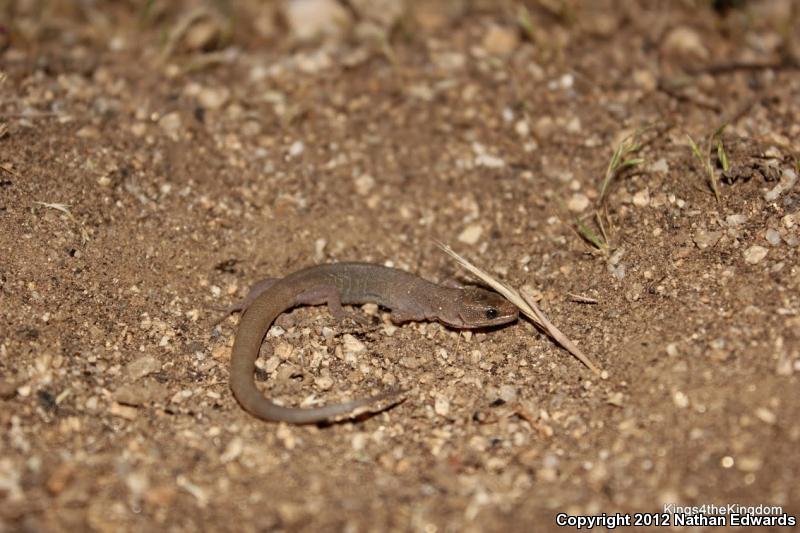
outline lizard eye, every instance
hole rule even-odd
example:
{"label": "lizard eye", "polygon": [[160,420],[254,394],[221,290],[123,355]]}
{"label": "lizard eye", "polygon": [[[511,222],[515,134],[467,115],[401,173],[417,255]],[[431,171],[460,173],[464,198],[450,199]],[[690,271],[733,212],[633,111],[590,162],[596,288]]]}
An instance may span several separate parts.
{"label": "lizard eye", "polygon": [[493,308],[488,308],[485,313],[485,317],[490,320],[496,319],[498,317],[498,313],[497,309]]}

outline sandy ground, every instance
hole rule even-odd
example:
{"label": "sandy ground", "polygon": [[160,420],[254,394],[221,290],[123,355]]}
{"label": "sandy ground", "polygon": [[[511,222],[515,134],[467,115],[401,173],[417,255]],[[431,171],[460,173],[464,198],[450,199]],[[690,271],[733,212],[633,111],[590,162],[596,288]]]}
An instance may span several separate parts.
{"label": "sandy ground", "polygon": [[[342,5],[316,1],[315,17],[286,2],[1,2],[0,15],[0,531],[525,531],[554,529],[556,514],[657,513],[666,505],[767,505],[800,515],[800,382],[800,183],[800,80],[796,7],[791,0],[736,2],[350,2]],[[465,274],[432,243],[440,239],[510,284],[532,288],[549,318],[605,370],[598,377],[526,321],[471,335],[426,322],[393,327],[382,310],[365,305],[373,325],[336,322],[322,306],[283,315],[267,340],[256,378],[267,394],[289,406],[333,402],[396,385],[410,389],[405,403],[363,421],[301,428],[258,421],[239,408],[227,386],[235,316],[213,328],[218,309],[243,296],[254,281],[322,262],[353,260],[393,265],[438,282]],[[608,172],[609,160],[620,145],[629,164]]]}

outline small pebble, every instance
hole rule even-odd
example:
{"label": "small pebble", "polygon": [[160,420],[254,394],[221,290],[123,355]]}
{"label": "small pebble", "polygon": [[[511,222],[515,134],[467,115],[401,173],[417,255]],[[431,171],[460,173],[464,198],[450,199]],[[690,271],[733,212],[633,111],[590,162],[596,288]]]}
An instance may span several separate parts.
{"label": "small pebble", "polygon": [[759,457],[753,456],[744,456],[739,458],[737,462],[737,466],[741,471],[746,472],[756,472],[762,468],[763,462]]}
{"label": "small pebble", "polygon": [[138,410],[134,407],[123,405],[115,402],[111,404],[109,409],[109,413],[114,416],[115,416],[129,420],[134,420],[138,415]]}
{"label": "small pebble", "polygon": [[275,432],[275,434],[278,439],[288,451],[294,449],[297,443],[297,440],[293,433],[292,429],[288,425],[284,424],[280,424]]}
{"label": "small pebble", "polygon": [[294,352],[294,346],[288,342],[284,341],[280,341],[274,348],[274,355],[278,357],[282,361],[288,361]]}
{"label": "small pebble", "polygon": [[541,138],[546,138],[550,136],[556,128],[553,118],[545,115],[541,117],[534,123],[533,128],[536,137]]}
{"label": "small pebble", "polygon": [[317,387],[321,390],[326,391],[332,388],[334,383],[333,379],[329,376],[322,376],[315,378],[314,382]]}
{"label": "small pebble", "polygon": [[171,112],[160,118],[158,122],[159,126],[168,134],[175,139],[182,128],[182,120],[180,114],[177,112]]}
{"label": "small pebble", "polygon": [[792,188],[797,181],[797,174],[791,169],[786,169],[782,175],[779,183],[772,189],[764,194],[764,200],[771,202],[777,200],[782,194]]}
{"label": "small pebble", "polygon": [[480,239],[483,232],[483,229],[480,224],[471,224],[464,229],[457,237],[458,241],[466,244],[473,245],[479,242]]}
{"label": "small pebble", "polygon": [[619,392],[612,392],[608,397],[606,401],[608,404],[619,407],[623,407],[624,397],[623,393]]}
{"label": "small pebble", "polygon": [[291,157],[296,157],[302,154],[305,150],[305,146],[303,142],[298,140],[291,144],[288,150],[288,155]]}
{"label": "small pebble", "polygon": [[611,255],[608,261],[607,268],[608,271],[612,276],[621,281],[626,276],[626,266],[621,261],[625,253],[625,249],[621,247]]}
{"label": "small pebble", "polygon": [[224,451],[220,456],[220,461],[223,463],[227,463],[232,461],[238,458],[241,454],[243,450],[243,443],[242,439],[238,437],[233,437],[226,447]]}
{"label": "small pebble", "polygon": [[505,161],[501,158],[493,155],[488,152],[485,146],[476,142],[471,145],[476,156],[475,159],[475,165],[490,168],[501,168],[505,166]]}
{"label": "small pebble", "polygon": [[400,359],[399,363],[401,366],[410,370],[414,370],[421,367],[424,363],[423,357],[405,356]]}
{"label": "small pebble", "polygon": [[634,194],[633,199],[633,204],[638,207],[647,207],[650,203],[650,195],[649,190],[645,188],[645,189],[639,191]]}
{"label": "small pebble", "polygon": [[699,230],[694,236],[694,241],[697,247],[702,250],[707,248],[712,247],[717,243],[722,236],[722,231],[711,231]]}
{"label": "small pebble", "polygon": [[290,0],[282,3],[283,11],[283,17],[292,35],[296,40],[304,42],[314,41],[323,38],[331,38],[338,39],[342,37],[352,25],[352,18],[347,10],[334,0]]}
{"label": "small pebble", "polygon": [[127,474],[124,479],[125,480],[125,484],[134,498],[140,498],[150,488],[150,482],[147,474],[143,471],[134,471]]}
{"label": "small pebble", "polygon": [[183,40],[187,48],[192,51],[204,51],[213,50],[220,41],[223,30],[219,21],[213,18],[207,18],[192,25],[186,33]]}
{"label": "small pebble", "polygon": [[375,180],[372,176],[368,175],[362,175],[355,180],[355,188],[357,193],[361,195],[367,195],[373,188],[375,184]]}
{"label": "small pebble", "polygon": [[175,479],[175,484],[194,497],[199,507],[202,508],[206,506],[208,502],[208,496],[207,491],[192,482],[182,474]]}
{"label": "small pebble", "polygon": [[745,262],[752,265],[760,263],[767,255],[768,251],[767,249],[761,246],[757,245],[753,245],[744,251],[744,256]]}
{"label": "small pebble", "polygon": [[651,172],[658,173],[665,173],[665,174],[669,172],[669,164],[665,158],[660,158],[650,166]]}
{"label": "small pebble", "polygon": [[702,37],[699,32],[688,26],[678,26],[668,32],[662,43],[661,48],[663,53],[669,56],[688,59],[701,60],[706,59],[709,55],[708,49],[704,46]]}
{"label": "small pebble", "polygon": [[263,370],[269,374],[273,374],[275,372],[282,362],[280,358],[276,356],[272,356],[268,358],[263,366]]}
{"label": "small pebble", "polygon": [[509,384],[504,384],[499,389],[499,398],[508,403],[514,402],[517,398],[518,392],[516,387]]}
{"label": "small pebble", "polygon": [[676,343],[669,343],[666,348],[666,352],[670,357],[674,357],[678,355],[679,351]]}
{"label": "small pebble", "polygon": [[229,87],[204,88],[200,90],[197,96],[198,103],[205,108],[215,110],[221,108],[229,101],[231,95]]}
{"label": "small pebble", "polygon": [[776,423],[777,419],[776,415],[768,409],[763,407],[755,409],[755,414],[758,419],[767,424],[772,425]]}
{"label": "small pebble", "polygon": [[575,133],[576,134],[582,132],[582,123],[578,117],[572,117],[566,125],[566,130],[571,133]]}
{"label": "small pebble", "polygon": [[673,402],[676,407],[683,409],[689,406],[689,400],[688,396],[684,393],[680,391],[675,391],[672,396]]}
{"label": "small pebble", "polygon": [[193,395],[192,391],[188,389],[184,389],[177,392],[170,398],[170,403],[178,405],[182,403]]}
{"label": "small pebble", "polygon": [[365,447],[367,443],[367,433],[360,432],[353,435],[351,439],[351,443],[353,450],[357,452],[362,451]]}
{"label": "small pebble", "polygon": [[744,214],[733,214],[727,216],[725,220],[727,225],[730,227],[735,227],[740,225],[746,222],[747,218]]}
{"label": "small pebble", "polygon": [[482,47],[488,52],[493,55],[502,56],[508,55],[514,51],[518,45],[519,39],[518,32],[514,29],[496,25],[492,25],[485,34],[482,43]]}
{"label": "small pebble", "polygon": [[567,203],[567,206],[570,211],[577,212],[581,212],[585,210],[589,205],[590,201],[586,195],[582,193],[576,193],[571,196]]}
{"label": "small pebble", "polygon": [[476,166],[480,166],[488,168],[501,168],[505,166],[505,161],[501,158],[486,153],[476,156],[475,161]]}
{"label": "small pebble", "polygon": [[114,395],[114,399],[119,403],[131,406],[138,406],[163,399],[167,393],[166,387],[153,378],[147,378],[140,382],[132,383],[127,383],[115,391]]}
{"label": "small pebble", "polygon": [[765,239],[773,246],[777,246],[781,243],[781,238],[779,232],[774,229],[768,229],[765,233]]}
{"label": "small pebble", "polygon": [[365,344],[350,334],[345,334],[343,337],[343,348],[345,355],[351,356],[365,352],[367,348]]}
{"label": "small pebble", "polygon": [[[658,85],[658,81],[652,71],[648,69],[635,69],[631,75],[636,86],[646,91],[652,91],[656,89]],[[664,161],[663,159],[659,161]]]}
{"label": "small pebble", "polygon": [[139,358],[127,364],[123,370],[123,376],[126,382],[130,382],[135,381],[147,375],[161,370],[162,365],[160,361],[152,356],[146,355]]}
{"label": "small pebble", "polygon": [[450,409],[450,404],[448,398],[440,394],[435,397],[434,408],[435,413],[440,416],[448,416]]}

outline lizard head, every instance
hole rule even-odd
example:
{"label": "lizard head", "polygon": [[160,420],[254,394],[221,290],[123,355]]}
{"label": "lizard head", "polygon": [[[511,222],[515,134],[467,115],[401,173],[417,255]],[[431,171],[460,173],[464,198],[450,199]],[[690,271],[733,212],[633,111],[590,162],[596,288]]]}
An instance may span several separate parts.
{"label": "lizard head", "polygon": [[499,325],[515,321],[518,317],[518,308],[511,303],[498,293],[475,287],[468,287],[461,289],[454,289],[454,305],[451,312],[446,316],[439,317],[441,321],[450,326],[461,328],[479,328]]}

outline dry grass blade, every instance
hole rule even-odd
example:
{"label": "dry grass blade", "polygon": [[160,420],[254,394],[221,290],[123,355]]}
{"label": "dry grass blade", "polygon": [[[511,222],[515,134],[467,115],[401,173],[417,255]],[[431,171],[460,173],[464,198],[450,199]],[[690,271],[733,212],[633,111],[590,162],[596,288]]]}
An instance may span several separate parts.
{"label": "dry grass blade", "polygon": [[458,254],[445,244],[437,241],[437,245],[466,269],[505,297],[516,306],[541,329],[545,331],[549,336],[578,359],[586,366],[596,374],[601,374],[601,369],[584,354],[576,345],[551,323],[538,307],[532,297],[524,292],[522,294],[493,277]]}
{"label": "dry grass blade", "polygon": [[71,207],[67,204],[59,203],[50,203],[46,202],[37,201],[34,202],[45,207],[57,210],[62,212],[72,218],[72,215],[68,208]]}
{"label": "dry grass blade", "polygon": [[70,220],[78,226],[81,237],[82,244],[86,244],[89,240],[89,236],[82,223],[79,222],[73,215],[69,209],[70,205],[61,203],[52,203],[37,201],[34,202],[45,207],[63,212]]}
{"label": "dry grass blade", "polygon": [[599,303],[597,299],[586,296],[581,295],[572,293],[567,293],[567,295],[571,297],[574,302],[588,304],[597,304]]}

